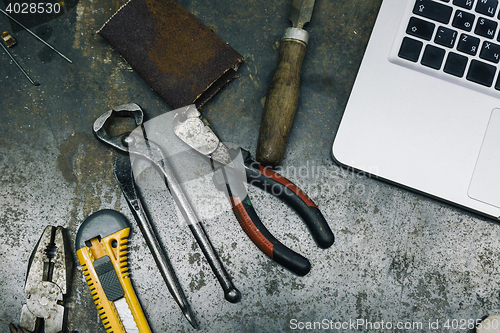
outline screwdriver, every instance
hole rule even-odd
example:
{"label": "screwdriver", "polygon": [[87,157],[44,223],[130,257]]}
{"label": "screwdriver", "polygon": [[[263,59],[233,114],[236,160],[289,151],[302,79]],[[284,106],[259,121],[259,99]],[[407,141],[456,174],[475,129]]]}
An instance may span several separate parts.
{"label": "screwdriver", "polygon": [[260,129],[256,154],[256,160],[265,166],[276,166],[280,164],[283,157],[298,103],[300,90],[300,73],[309,37],[307,31],[302,28],[311,18],[315,0],[293,0],[289,18],[292,23],[292,27],[286,29],[280,43],[278,65],[268,89]]}

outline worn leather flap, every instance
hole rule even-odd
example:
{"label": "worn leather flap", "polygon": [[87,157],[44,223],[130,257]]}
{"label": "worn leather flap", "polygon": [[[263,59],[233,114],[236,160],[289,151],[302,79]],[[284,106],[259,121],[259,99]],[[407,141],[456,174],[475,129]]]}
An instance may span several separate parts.
{"label": "worn leather flap", "polygon": [[224,85],[236,76],[238,65],[243,61],[243,57],[176,1],[170,0],[131,0],[126,4],[97,32],[108,41],[158,94],[173,108],[179,108],[193,103],[200,107]]}

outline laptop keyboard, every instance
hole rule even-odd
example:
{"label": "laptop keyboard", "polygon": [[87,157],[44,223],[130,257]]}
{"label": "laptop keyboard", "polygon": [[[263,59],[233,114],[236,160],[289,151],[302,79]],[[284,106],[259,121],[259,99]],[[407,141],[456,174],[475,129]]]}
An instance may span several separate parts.
{"label": "laptop keyboard", "polygon": [[404,65],[424,67],[424,71],[431,74],[434,72],[439,76],[466,84],[479,85],[496,91],[500,91],[499,63],[500,59],[500,35],[499,30],[500,13],[498,0],[411,0],[414,4],[406,26],[403,38],[399,42],[399,49],[397,55],[402,61]]}

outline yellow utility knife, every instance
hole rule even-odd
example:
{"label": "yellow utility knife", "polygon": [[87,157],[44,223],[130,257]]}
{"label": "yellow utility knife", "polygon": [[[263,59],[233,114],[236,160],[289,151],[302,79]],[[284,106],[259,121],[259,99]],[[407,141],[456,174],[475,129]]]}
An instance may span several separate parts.
{"label": "yellow utility knife", "polygon": [[128,238],[130,231],[130,223],[123,214],[113,210],[101,210],[89,216],[79,228],[76,239],[77,255],[93,299],[104,327],[108,333],[129,333],[133,332],[143,333],[152,332],[133,288],[128,272],[126,251]]}

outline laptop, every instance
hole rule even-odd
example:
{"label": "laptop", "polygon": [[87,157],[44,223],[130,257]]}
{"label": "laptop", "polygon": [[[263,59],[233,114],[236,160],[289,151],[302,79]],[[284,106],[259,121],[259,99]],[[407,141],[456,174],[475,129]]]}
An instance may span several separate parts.
{"label": "laptop", "polygon": [[401,186],[497,220],[500,216],[500,8],[498,0],[384,0],[381,7],[345,111],[333,144],[332,155],[338,164]]}

